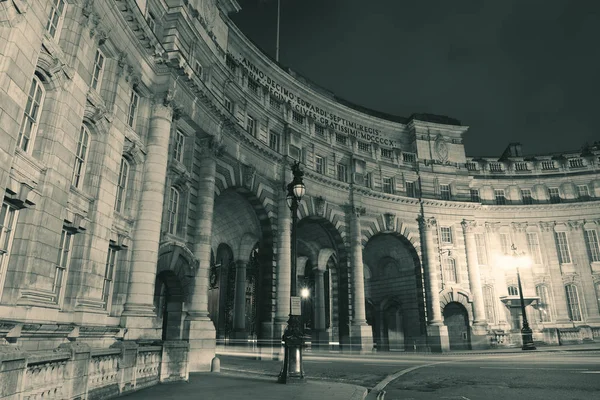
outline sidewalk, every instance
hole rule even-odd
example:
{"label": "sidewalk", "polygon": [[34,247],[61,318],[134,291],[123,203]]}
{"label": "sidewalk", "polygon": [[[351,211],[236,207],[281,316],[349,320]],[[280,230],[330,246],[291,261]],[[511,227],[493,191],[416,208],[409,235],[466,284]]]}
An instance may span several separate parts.
{"label": "sidewalk", "polygon": [[172,399],[217,400],[250,400],[254,399],[275,400],[315,400],[322,399],[345,400],[363,400],[367,394],[366,388],[359,386],[340,383],[308,380],[303,383],[296,383],[280,384],[276,382],[276,377],[243,377],[239,375],[234,376],[220,373],[208,373],[190,373],[189,382],[177,382],[165,384],[161,384],[124,396],[125,400],[138,400],[155,399],[168,400]]}

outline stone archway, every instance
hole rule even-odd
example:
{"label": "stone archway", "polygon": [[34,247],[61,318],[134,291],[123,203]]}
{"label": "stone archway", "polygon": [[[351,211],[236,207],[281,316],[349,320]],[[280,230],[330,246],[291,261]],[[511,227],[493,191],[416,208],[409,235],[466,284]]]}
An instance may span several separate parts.
{"label": "stone archway", "polygon": [[314,313],[314,317],[321,316],[326,320],[318,323],[318,328],[314,330],[313,339],[322,344],[330,342],[337,342],[343,345],[349,342],[349,305],[348,258],[345,245],[339,231],[326,218],[315,216],[306,216],[299,221],[297,234],[298,240],[297,254],[299,259],[305,257],[310,261],[310,265],[315,268],[321,268],[323,277],[322,287],[314,288],[315,293],[319,291],[319,302],[313,301],[312,306],[319,308],[320,312]]}
{"label": "stone archway", "polygon": [[397,233],[379,233],[369,238],[363,250],[363,259],[364,265],[368,265],[368,277],[365,281],[365,293],[369,293],[369,301],[373,304],[376,311],[371,322],[374,329],[374,339],[378,350],[392,350],[401,351],[408,347],[415,347],[424,345],[426,340],[425,323],[425,302],[423,289],[421,263],[415,248],[407,238]]}
{"label": "stone archway", "polygon": [[154,299],[154,303],[158,318],[161,319],[162,335],[162,340],[182,340],[182,328],[185,315],[185,305],[188,299],[189,294],[187,290],[192,281],[195,271],[196,262],[190,250],[178,244],[169,242],[161,245],[159,249],[159,256],[157,266],[157,274],[155,282]]}
{"label": "stone archway", "polygon": [[444,324],[448,329],[448,333],[450,350],[471,350],[471,337],[469,323],[469,318],[467,310],[463,304],[454,301],[446,304],[443,310]]}

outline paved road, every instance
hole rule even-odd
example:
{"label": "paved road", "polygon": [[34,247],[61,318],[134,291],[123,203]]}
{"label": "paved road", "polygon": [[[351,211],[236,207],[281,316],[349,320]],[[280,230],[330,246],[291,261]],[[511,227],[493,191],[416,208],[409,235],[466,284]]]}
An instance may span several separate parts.
{"label": "paved road", "polygon": [[[558,352],[546,353],[538,352],[510,354],[425,355],[404,353],[394,354],[380,354],[365,356],[325,355],[305,355],[304,363],[306,376],[314,380],[329,380],[386,390],[385,400],[458,399],[466,400],[485,399],[557,399],[566,400],[598,398],[600,393],[600,351],[585,352]],[[221,356],[221,364],[223,372],[242,371],[276,376],[281,367],[281,361],[259,361],[248,358]]]}

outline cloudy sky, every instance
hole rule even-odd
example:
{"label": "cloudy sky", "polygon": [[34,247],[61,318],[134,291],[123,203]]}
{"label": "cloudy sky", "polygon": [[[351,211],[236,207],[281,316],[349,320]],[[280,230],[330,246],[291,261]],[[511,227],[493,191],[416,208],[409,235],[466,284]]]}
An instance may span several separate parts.
{"label": "cloudy sky", "polygon": [[[282,0],[280,62],[351,102],[380,111],[406,117],[413,113],[431,113],[453,117],[470,127],[465,139],[467,155],[499,156],[509,142],[520,141],[526,154],[558,152],[580,149],[584,142],[600,141],[600,129],[596,121],[600,114],[600,1],[593,0]],[[276,0],[260,4],[260,0],[238,0],[244,9],[232,18],[242,31],[271,56],[275,55]]]}

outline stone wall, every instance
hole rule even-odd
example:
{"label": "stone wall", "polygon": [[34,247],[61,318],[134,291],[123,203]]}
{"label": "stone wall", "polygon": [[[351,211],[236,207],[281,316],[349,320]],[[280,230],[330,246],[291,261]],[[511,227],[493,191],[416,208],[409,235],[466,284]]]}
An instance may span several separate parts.
{"label": "stone wall", "polygon": [[176,341],[144,345],[125,341],[116,343],[109,348],[94,349],[83,343],[74,342],[62,344],[52,351],[36,352],[26,352],[15,346],[9,345],[0,346],[0,400],[71,399],[105,399],[114,397],[166,381],[188,380],[188,343]]}

